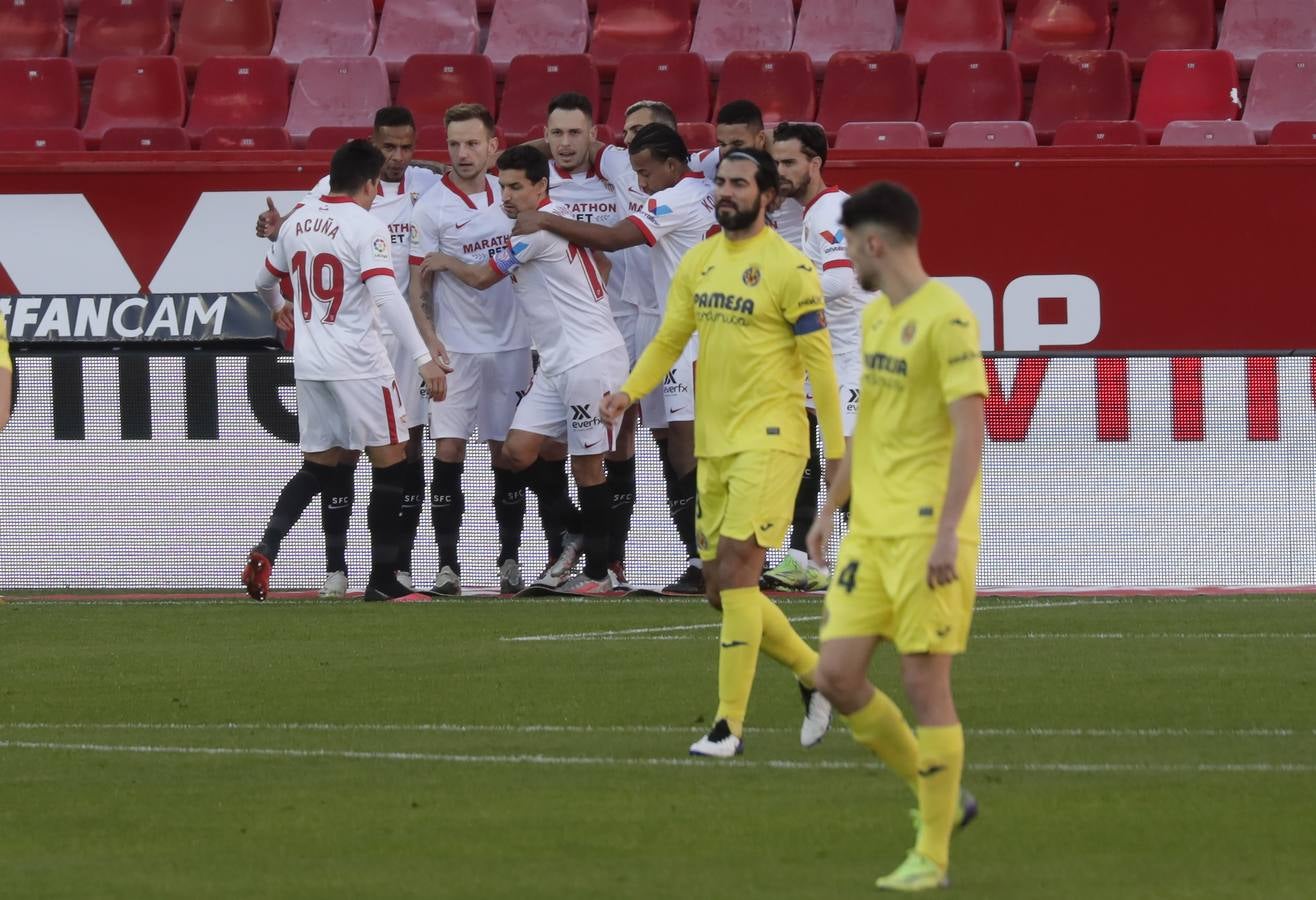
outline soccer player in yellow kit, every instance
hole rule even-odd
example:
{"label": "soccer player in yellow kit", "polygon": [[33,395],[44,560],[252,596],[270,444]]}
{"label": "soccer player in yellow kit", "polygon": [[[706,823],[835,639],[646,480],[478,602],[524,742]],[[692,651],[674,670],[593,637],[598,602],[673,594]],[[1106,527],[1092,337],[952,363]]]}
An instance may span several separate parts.
{"label": "soccer player in yellow kit", "polygon": [[[979,541],[980,471],[987,386],[976,320],[963,299],[943,283],[930,279],[921,265],[917,242],[921,216],[914,197],[897,185],[880,182],[851,197],[841,208],[849,254],[863,289],[883,292],[863,312],[861,330],[862,372],[860,406],[852,443],[809,536],[810,553],[820,560],[838,507],[851,500],[850,530],[841,547],[825,603],[817,686],[849,721],[853,737],[880,757],[917,794],[919,826],[916,845],[896,871],[876,881],[879,888],[912,893],[947,885],[950,833],[976,816],[977,802],[960,787],[965,742],[951,693],[951,662],[966,647],[975,596],[974,583]],[[867,668],[881,640],[893,641],[900,658],[903,684],[919,725],[916,737],[892,700],[869,683]]]}
{"label": "soccer player in yellow kit", "polygon": [[660,384],[697,328],[701,353],[695,388],[695,453],[698,460],[697,541],[704,567],[709,603],[723,613],[719,662],[719,706],[714,727],[689,749],[694,756],[732,757],[743,751],[742,731],[760,649],[795,672],[806,706],[800,742],[809,747],[821,740],[830,724],[831,706],[813,687],[818,654],[797,634],[783,612],[760,592],[758,585],[766,547],[780,546],[792,518],[794,492],[809,454],[808,425],[801,390],[806,368],[813,381],[828,459],[835,460],[845,453],[838,398],[819,275],[810,261],[765,224],[765,213],[777,194],[777,171],[771,156],[760,149],[731,151],[721,159],[715,181],[716,215],[722,231],[687,251],[673,279],[662,326],[621,388],[603,398],[603,417],[616,421],[633,402]]}

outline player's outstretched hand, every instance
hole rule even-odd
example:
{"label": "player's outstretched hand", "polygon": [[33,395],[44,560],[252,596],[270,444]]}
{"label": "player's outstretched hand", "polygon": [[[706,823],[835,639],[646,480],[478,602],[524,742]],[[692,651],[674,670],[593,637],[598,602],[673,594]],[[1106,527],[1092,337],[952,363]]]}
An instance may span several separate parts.
{"label": "player's outstretched hand", "polygon": [[512,231],[512,235],[523,235],[535,233],[541,230],[544,214],[537,211],[526,211],[518,214],[517,218]]}
{"label": "player's outstretched hand", "polygon": [[452,258],[445,254],[438,252],[434,252],[427,255],[420,266],[420,272],[422,276],[427,278],[438,272],[442,272],[448,270],[448,264]]}
{"label": "player's outstretched hand", "polygon": [[834,515],[825,506],[811,525],[806,537],[806,547],[810,558],[820,565],[827,565],[826,552],[826,545],[831,532]]}
{"label": "player's outstretched hand", "polygon": [[445,365],[433,359],[420,366],[420,373],[425,383],[429,397],[436,402],[444,400],[446,396],[446,373],[452,371],[450,367],[445,370]]}
{"label": "player's outstretched hand", "polygon": [[283,217],[279,212],[271,197],[267,197],[267,209],[258,215],[256,223],[256,236],[272,240],[276,239]]}
{"label": "player's outstretched hand", "polygon": [[928,561],[926,584],[934,588],[953,582],[957,579],[956,562],[958,551],[958,537],[953,533],[948,535],[939,533]]}
{"label": "player's outstretched hand", "polygon": [[292,304],[285,302],[280,308],[272,313],[272,318],[276,329],[281,331],[292,332],[294,328],[292,309]]}
{"label": "player's outstretched hand", "polygon": [[619,422],[632,403],[632,399],[626,392],[606,392],[603,396],[600,408],[601,418],[608,424],[615,425]]}

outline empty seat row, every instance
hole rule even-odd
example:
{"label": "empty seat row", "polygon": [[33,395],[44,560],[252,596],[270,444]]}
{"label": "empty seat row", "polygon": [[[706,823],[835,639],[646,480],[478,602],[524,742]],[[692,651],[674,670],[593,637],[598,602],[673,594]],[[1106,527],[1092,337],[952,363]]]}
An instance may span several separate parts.
{"label": "empty seat row", "polygon": [[[521,53],[590,53],[605,76],[629,53],[691,50],[703,56],[716,76],[729,53],[742,50],[805,52],[821,67],[836,51],[903,49],[925,66],[937,52],[1005,49],[1007,21],[1001,0],[908,0],[901,23],[894,0],[635,0],[499,0],[492,8],[485,51],[500,74]],[[171,28],[172,0],[81,0],[70,55],[84,71],[108,56],[176,53],[190,69],[209,56],[272,54],[295,66],[310,57],[375,55],[395,74],[407,57],[419,53],[472,53],[481,49],[478,0],[386,0],[377,21],[375,0],[280,0],[277,31],[272,0],[184,0],[175,41]],[[1136,67],[1157,49],[1209,49],[1217,46],[1215,0],[1120,0],[1112,16],[1112,0],[1016,0],[1009,45],[1026,67],[1036,66],[1047,52],[1112,48],[1124,51]],[[1246,72],[1259,52],[1269,49],[1316,49],[1316,4],[1308,0],[1227,0],[1218,37],[1218,48],[1232,51]],[[0,0],[0,58],[64,55],[67,40],[63,0]]]}

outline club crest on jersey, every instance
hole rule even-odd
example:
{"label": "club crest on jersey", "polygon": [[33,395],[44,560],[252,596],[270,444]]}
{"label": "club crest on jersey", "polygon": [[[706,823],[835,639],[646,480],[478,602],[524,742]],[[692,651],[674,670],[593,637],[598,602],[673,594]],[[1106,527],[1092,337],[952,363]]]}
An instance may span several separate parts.
{"label": "club crest on jersey", "polygon": [[673,210],[665,204],[660,205],[656,199],[650,198],[647,204],[647,209],[650,214],[654,216],[660,216],[670,214]]}
{"label": "club crest on jersey", "polygon": [[751,265],[742,272],[742,280],[744,284],[750,287],[756,286],[761,281],[761,270],[755,265]]}
{"label": "club crest on jersey", "polygon": [[378,254],[384,254],[388,252],[388,243],[381,237],[376,237],[372,244],[373,250]]}
{"label": "club crest on jersey", "polygon": [[904,327],[901,333],[901,338],[902,344],[909,345],[914,339],[917,331],[915,322],[907,322]]}

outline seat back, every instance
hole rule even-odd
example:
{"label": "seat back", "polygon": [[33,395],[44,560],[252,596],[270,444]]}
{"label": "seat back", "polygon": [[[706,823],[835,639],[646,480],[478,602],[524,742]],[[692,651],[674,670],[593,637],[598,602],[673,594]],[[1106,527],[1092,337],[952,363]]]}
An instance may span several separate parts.
{"label": "seat back", "polygon": [[715,105],[719,109],[732,100],[749,99],[762,110],[765,122],[794,121],[812,121],[815,114],[814,75],[811,58],[805,52],[773,52],[734,51],[727,56],[723,67]]}
{"label": "seat back", "polygon": [[911,55],[899,52],[881,53],[864,53],[843,51],[835,54],[827,64],[819,106],[818,121],[830,135],[836,135],[845,123],[859,117],[872,121],[911,122],[917,118],[919,105],[919,88],[917,67]]}
{"label": "seat back", "polygon": [[614,130],[620,131],[623,126],[626,108],[638,100],[657,100],[667,103],[672,109],[678,122],[702,122],[708,119],[711,101],[708,70],[702,57],[697,54],[687,53],[649,53],[629,55],[623,58],[616,71],[608,123]]}
{"label": "seat back", "polygon": [[80,98],[78,76],[73,63],[64,57],[20,60],[0,60],[0,125],[7,127],[77,127],[80,110]]}
{"label": "seat back", "polygon": [[795,23],[793,0],[700,0],[690,50],[702,55],[715,77],[719,75],[724,61],[730,53],[738,51],[786,51],[791,49]]}
{"label": "seat back", "polygon": [[369,130],[376,110],[391,103],[387,71],[382,61],[372,57],[324,58],[306,60],[299,69],[292,91],[286,127],[296,144],[303,144],[313,129],[322,126],[345,126]]}
{"label": "seat back", "polygon": [[96,71],[87,117],[82,130],[89,143],[95,144],[111,126],[182,126],[186,112],[186,87],[183,66],[174,56],[149,57],[110,57],[102,61]]}
{"label": "seat back", "polygon": [[417,54],[407,59],[401,69],[396,103],[411,110],[419,127],[442,125],[447,108],[463,102],[480,103],[495,115],[495,76],[492,62],[482,54]]}
{"label": "seat back", "polygon": [[191,109],[186,126],[189,134],[195,141],[215,127],[239,126],[244,128],[263,127],[282,128],[288,117],[289,105],[289,80],[287,65],[279,58],[259,56],[255,57],[216,57],[205,60],[198,68],[193,92]]}
{"label": "seat back", "polygon": [[926,148],[930,145],[925,127],[916,121],[907,122],[851,122],[841,125],[837,133],[835,144],[835,149],[913,149]]}
{"label": "seat back", "polygon": [[920,66],[927,65],[936,53],[948,51],[989,51],[1003,49],[1005,35],[1004,14],[1000,0],[908,0],[900,49],[913,55]]}
{"label": "seat back", "polygon": [[1020,69],[1013,55],[1006,51],[988,51],[974,52],[950,51],[934,55],[928,67],[918,120],[926,127],[933,142],[937,143],[951,123],[958,121],[1014,121],[1020,119],[1022,103],[1022,86]]}
{"label": "seat back", "polygon": [[809,54],[817,70],[822,71],[828,64],[833,55],[842,51],[879,52],[892,50],[899,30],[894,0],[802,0],[791,49]]}
{"label": "seat back", "polygon": [[1029,120],[1045,143],[1061,122],[1078,119],[1108,120],[1126,120],[1132,112],[1132,82],[1128,58],[1120,51],[1071,51],[1060,53],[1048,53],[1042,58],[1036,79],[1032,107]]}

